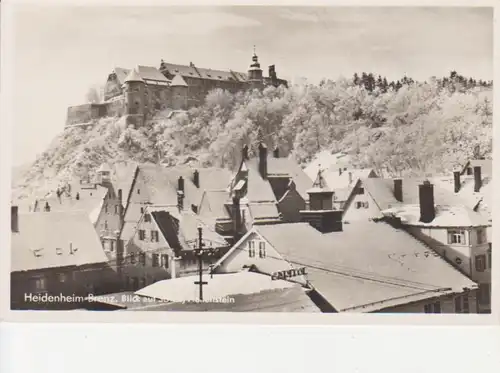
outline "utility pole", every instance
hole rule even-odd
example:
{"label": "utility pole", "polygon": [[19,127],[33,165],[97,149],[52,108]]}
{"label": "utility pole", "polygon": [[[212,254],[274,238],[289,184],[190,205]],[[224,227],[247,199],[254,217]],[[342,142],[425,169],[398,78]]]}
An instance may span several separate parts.
{"label": "utility pole", "polygon": [[197,249],[194,250],[196,255],[198,256],[199,268],[199,281],[195,281],[195,285],[199,285],[199,300],[203,302],[203,285],[207,285],[208,283],[209,282],[204,282],[202,277],[203,273],[203,245],[202,226],[198,227],[198,245]]}
{"label": "utility pole", "polygon": [[[210,248],[204,249],[203,238],[203,234],[202,227],[200,226],[196,229],[198,229],[198,243],[197,248],[193,251],[198,258],[199,268],[199,280],[194,282],[195,285],[199,285],[199,300],[203,302],[203,285],[208,285],[209,282],[203,281],[203,257],[206,251],[209,255],[213,255],[216,251],[216,249]],[[211,278],[213,278],[212,271],[210,269]]]}

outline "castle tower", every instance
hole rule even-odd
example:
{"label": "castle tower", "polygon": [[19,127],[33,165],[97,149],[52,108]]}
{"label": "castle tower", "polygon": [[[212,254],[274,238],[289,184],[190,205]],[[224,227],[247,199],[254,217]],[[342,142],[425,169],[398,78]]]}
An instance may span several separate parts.
{"label": "castle tower", "polygon": [[170,85],[172,94],[172,110],[186,110],[188,101],[188,86],[184,79],[183,79],[181,75],[176,75],[172,80]]}
{"label": "castle tower", "polygon": [[132,69],[126,78],[123,85],[124,86],[125,106],[126,121],[127,125],[131,125],[138,127],[144,123],[145,115],[145,83],[136,70],[137,69]]}
{"label": "castle tower", "polygon": [[254,53],[252,59],[252,63],[248,71],[248,80],[252,88],[261,88],[263,84],[263,73],[258,60],[258,57],[255,52],[255,45],[254,47]]}

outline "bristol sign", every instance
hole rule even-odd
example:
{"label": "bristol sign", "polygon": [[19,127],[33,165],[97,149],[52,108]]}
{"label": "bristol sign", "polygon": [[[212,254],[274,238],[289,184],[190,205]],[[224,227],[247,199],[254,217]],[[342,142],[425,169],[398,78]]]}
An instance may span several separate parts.
{"label": "bristol sign", "polygon": [[299,267],[301,268],[286,270],[271,273],[271,279],[274,280],[285,280],[289,278],[307,274],[306,273],[306,271],[305,267]]}

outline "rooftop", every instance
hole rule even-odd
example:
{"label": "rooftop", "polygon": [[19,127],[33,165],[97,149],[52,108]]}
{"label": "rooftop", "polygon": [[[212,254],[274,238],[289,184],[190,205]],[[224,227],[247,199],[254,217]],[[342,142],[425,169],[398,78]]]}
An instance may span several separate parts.
{"label": "rooftop", "polygon": [[420,205],[402,205],[402,206],[390,208],[381,212],[386,216],[392,216],[400,218],[403,224],[412,226],[433,227],[480,227],[492,225],[491,224],[488,219],[479,213],[465,206],[455,205],[435,205],[435,211],[436,215],[432,222],[428,223],[424,223],[420,221]]}
{"label": "rooftop", "polygon": [[12,244],[11,271],[24,271],[67,266],[80,266],[90,264],[104,263],[108,261],[98,236],[87,214],[77,211],[75,212],[45,212],[19,213],[19,233],[12,233]]}
{"label": "rooftop", "polygon": [[426,246],[404,231],[396,229],[384,222],[372,222],[364,221],[344,225],[343,231],[325,234],[320,233],[306,223],[284,224],[254,227],[257,231],[274,247],[283,258],[293,264],[306,267],[307,278],[311,285],[338,311],[370,312],[420,299],[424,299],[447,293],[461,292],[463,288],[475,288],[475,284],[435,254]]}

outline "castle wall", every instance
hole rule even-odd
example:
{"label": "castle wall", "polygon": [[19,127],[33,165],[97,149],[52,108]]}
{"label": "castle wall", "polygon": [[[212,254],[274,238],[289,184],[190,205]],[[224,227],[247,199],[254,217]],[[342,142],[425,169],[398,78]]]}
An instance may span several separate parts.
{"label": "castle wall", "polygon": [[84,104],[81,105],[69,107],[67,113],[66,126],[83,123],[87,123],[93,120],[106,116],[106,104]]}
{"label": "castle wall", "polygon": [[107,109],[107,113],[106,111],[107,116],[115,117],[119,117],[125,114],[125,101],[123,96],[118,96],[106,103]]}

